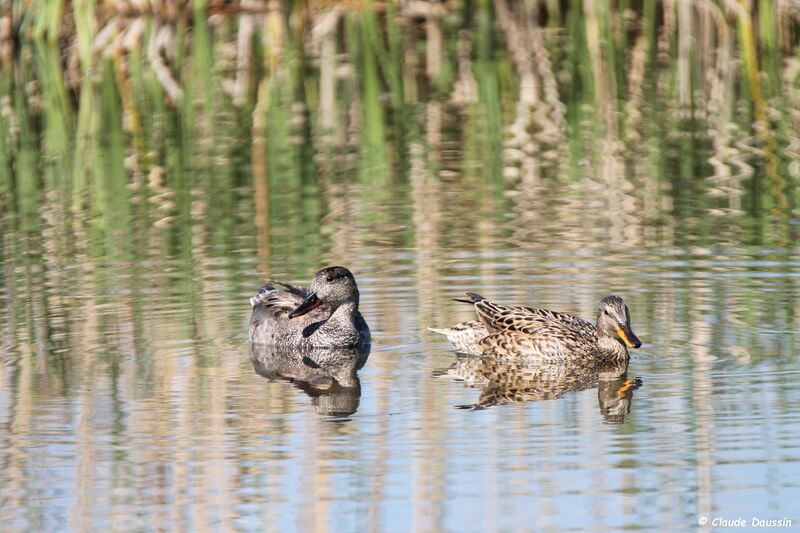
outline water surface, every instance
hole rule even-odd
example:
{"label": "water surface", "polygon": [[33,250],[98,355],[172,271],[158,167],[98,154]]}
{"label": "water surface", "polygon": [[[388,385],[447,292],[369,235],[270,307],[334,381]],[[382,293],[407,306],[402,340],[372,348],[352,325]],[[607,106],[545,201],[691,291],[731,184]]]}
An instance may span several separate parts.
{"label": "water surface", "polygon": [[[4,244],[1,442],[3,524],[9,530],[179,527],[183,528],[302,529],[460,530],[533,528],[538,529],[616,530],[630,528],[683,530],[694,527],[699,516],[794,518],[800,489],[800,426],[796,336],[800,251],[790,248],[713,246],[701,247],[506,247],[475,251],[380,243],[369,229],[354,228],[347,247],[303,258],[278,254],[260,259],[250,236],[220,254],[199,243],[188,257],[145,253],[142,260],[88,257],[82,249],[91,243],[55,233],[18,234]],[[624,295],[644,348],[635,352],[628,373],[642,382],[630,392],[622,416],[610,419],[601,412],[597,387],[562,394],[556,399],[509,403],[480,410],[462,409],[477,402],[482,391],[440,373],[456,360],[445,340],[425,329],[471,317],[470,307],[449,300],[471,288],[503,301],[535,304],[593,317],[598,300],[609,292]],[[359,380],[354,412],[329,416],[325,393],[255,372],[245,340],[249,297],[265,276],[305,282],[317,266],[345,260],[357,276],[375,341]],[[54,241],[74,239],[72,251],[57,248]]]}

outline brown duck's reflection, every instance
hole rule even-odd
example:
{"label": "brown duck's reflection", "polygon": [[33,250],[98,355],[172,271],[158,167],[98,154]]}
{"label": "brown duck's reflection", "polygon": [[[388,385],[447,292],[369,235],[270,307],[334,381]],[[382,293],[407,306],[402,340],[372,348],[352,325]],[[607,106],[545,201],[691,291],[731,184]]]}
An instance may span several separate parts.
{"label": "brown duck's reflection", "polygon": [[270,381],[284,380],[291,383],[308,395],[319,414],[330,416],[347,416],[356,412],[360,403],[361,385],[357,372],[364,366],[369,355],[370,349],[369,345],[358,348],[292,348],[257,345],[251,345],[250,350],[251,361],[256,372]]}
{"label": "brown duck's reflection", "polygon": [[624,423],[629,415],[634,391],[642,385],[641,378],[627,378],[627,361],[604,366],[587,368],[570,365],[542,365],[527,361],[468,356],[458,356],[448,369],[433,372],[434,376],[451,378],[468,386],[481,389],[480,397],[475,404],[459,406],[459,408],[479,409],[516,402],[523,402],[556,399],[568,393],[597,387],[600,412],[605,420],[612,423]]}

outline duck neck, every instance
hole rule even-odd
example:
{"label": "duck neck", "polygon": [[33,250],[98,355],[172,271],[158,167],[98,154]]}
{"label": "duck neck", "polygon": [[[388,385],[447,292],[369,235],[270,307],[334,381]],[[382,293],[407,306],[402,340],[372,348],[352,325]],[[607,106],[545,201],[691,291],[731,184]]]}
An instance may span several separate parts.
{"label": "duck neck", "polygon": [[352,320],[355,316],[358,311],[358,304],[354,302],[349,302],[339,306],[332,314],[331,319],[346,320]]}
{"label": "duck neck", "polygon": [[597,339],[598,348],[603,352],[620,359],[628,357],[628,351],[626,347],[616,339],[612,337],[598,333],[598,341]]}
{"label": "duck neck", "polygon": [[356,313],[358,312],[358,306],[354,303],[345,303],[336,308],[331,315],[320,328],[325,334],[348,332],[355,329],[354,322]]}
{"label": "duck neck", "polygon": [[355,323],[355,315],[358,309],[356,304],[348,303],[337,307],[331,315],[319,328],[315,333],[317,346],[346,346],[355,345],[358,341],[358,333]]}

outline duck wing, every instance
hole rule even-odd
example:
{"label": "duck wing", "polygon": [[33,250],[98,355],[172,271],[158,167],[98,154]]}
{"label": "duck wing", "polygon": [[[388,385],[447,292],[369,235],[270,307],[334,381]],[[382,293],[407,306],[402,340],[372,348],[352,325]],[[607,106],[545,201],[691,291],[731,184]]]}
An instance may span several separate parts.
{"label": "duck wing", "polygon": [[536,317],[528,319],[545,327],[554,327],[561,328],[572,331],[579,335],[593,338],[596,334],[596,326],[590,322],[586,320],[571,314],[543,309],[522,307],[524,308],[520,308],[525,316]]}
{"label": "duck wing", "polygon": [[[254,309],[254,312],[259,311],[259,314],[266,314],[276,319],[288,319],[288,315],[295,309],[308,297],[309,293],[308,289],[286,283],[269,280],[265,283],[254,296],[250,298],[251,305]],[[283,289],[277,287],[283,287]]]}
{"label": "duck wing", "polygon": [[536,334],[543,328],[550,328],[571,330],[580,335],[595,336],[595,325],[583,319],[567,313],[556,312],[544,309],[516,306],[507,306],[490,301],[475,293],[468,293],[474,304],[478,318],[490,334],[502,331],[513,331],[525,334]]}
{"label": "duck wing", "polygon": [[474,292],[467,292],[468,300],[455,300],[473,304],[480,324],[485,328],[488,334],[512,328],[524,314],[520,312],[523,308],[519,307],[506,306],[489,300]]}

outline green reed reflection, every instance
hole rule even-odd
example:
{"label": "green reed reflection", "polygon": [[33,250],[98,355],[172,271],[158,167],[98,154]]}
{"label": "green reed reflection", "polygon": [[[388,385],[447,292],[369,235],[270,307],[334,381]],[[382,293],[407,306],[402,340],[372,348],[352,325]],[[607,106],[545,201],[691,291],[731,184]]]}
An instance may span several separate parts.
{"label": "green reed reflection", "polygon": [[0,43],[0,149],[0,193],[9,212],[36,213],[45,193],[53,191],[75,212],[88,209],[98,230],[113,239],[113,225],[127,226],[133,202],[155,227],[172,228],[176,241],[187,242],[195,201],[209,222],[221,222],[241,198],[235,189],[253,186],[261,234],[276,232],[269,245],[302,241],[306,224],[316,225],[326,210],[315,197],[328,189],[327,181],[389,187],[412,182],[412,172],[474,188],[476,181],[520,217],[528,208],[544,208],[534,196],[560,197],[564,187],[587,201],[599,190],[604,210],[625,212],[625,224],[648,226],[656,219],[691,239],[681,225],[703,236],[735,221],[739,238],[751,243],[767,238],[787,243],[797,208],[797,109],[800,102],[797,9],[766,1],[643,2],[462,0],[448,3],[332,2],[313,6],[298,2],[258,1],[225,4],[161,2],[158,9],[113,2],[26,2],[7,0]]}

